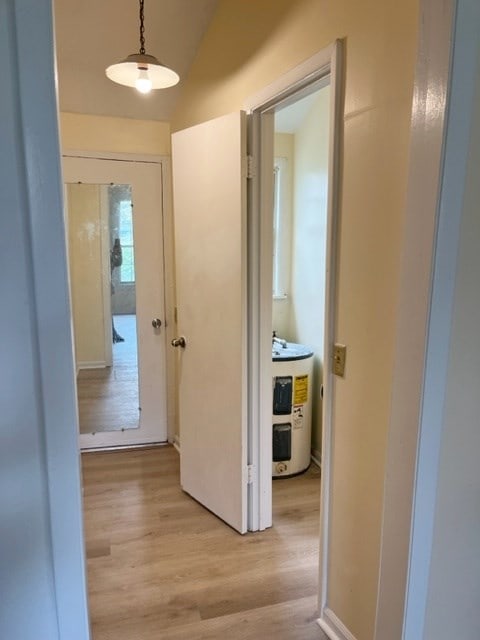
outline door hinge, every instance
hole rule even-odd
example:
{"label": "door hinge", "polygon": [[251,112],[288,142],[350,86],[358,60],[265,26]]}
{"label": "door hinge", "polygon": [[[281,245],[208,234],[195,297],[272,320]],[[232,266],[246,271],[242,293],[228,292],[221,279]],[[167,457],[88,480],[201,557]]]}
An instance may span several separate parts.
{"label": "door hinge", "polygon": [[247,465],[247,484],[253,484],[253,483],[255,479],[255,469],[254,465],[250,464],[251,465]]}
{"label": "door hinge", "polygon": [[247,158],[247,179],[252,179],[255,175],[255,168],[254,157],[248,153]]}

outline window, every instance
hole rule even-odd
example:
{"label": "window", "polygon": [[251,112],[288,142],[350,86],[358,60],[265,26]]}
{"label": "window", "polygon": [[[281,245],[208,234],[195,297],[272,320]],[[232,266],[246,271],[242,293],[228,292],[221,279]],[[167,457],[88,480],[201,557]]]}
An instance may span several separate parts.
{"label": "window", "polygon": [[120,283],[135,283],[135,277],[134,254],[133,231],[132,208],[131,200],[121,200],[119,204],[119,232],[120,242],[122,249],[122,264],[120,268]]}

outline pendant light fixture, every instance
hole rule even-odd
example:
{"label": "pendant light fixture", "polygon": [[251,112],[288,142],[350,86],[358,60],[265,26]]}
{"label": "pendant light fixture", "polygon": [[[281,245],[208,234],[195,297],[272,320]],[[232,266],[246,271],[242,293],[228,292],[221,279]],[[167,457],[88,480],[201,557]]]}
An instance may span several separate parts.
{"label": "pendant light fixture", "polygon": [[161,63],[155,57],[145,53],[144,20],[144,0],[139,0],[140,44],[140,49],[138,54],[132,54],[120,62],[109,66],[106,70],[106,74],[109,79],[119,84],[135,88],[142,93],[148,93],[153,89],[160,89],[173,86],[179,82],[179,78],[178,74]]}

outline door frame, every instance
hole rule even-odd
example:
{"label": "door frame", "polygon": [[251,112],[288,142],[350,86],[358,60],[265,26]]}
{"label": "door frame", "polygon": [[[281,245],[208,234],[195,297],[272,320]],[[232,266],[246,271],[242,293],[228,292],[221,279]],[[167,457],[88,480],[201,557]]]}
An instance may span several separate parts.
{"label": "door frame", "polygon": [[[175,437],[177,417],[175,362],[173,355],[167,346],[175,335],[175,300],[173,215],[171,185],[171,156],[80,150],[68,148],[61,152],[61,158],[73,158],[153,164],[160,165],[161,169],[162,192],[163,266],[164,284],[163,282],[164,314],[165,318],[164,325],[165,333],[166,397],[167,441],[171,443]],[[89,447],[79,446],[83,450],[94,450],[107,448],[102,446],[98,447]]]}
{"label": "door frame", "polygon": [[[446,174],[461,172],[466,155],[451,166],[446,165],[445,147],[452,81],[466,84],[460,89],[462,109],[455,105],[462,126],[467,126],[468,118],[465,113],[470,107],[467,97],[472,85],[468,55],[462,60],[463,70],[453,68],[453,54],[461,47],[463,56],[469,39],[455,34],[457,0],[421,0],[418,20],[419,30],[410,127],[410,152],[403,238],[403,254],[400,275],[395,353],[386,461],[377,604],[374,639],[399,637],[417,638],[421,635],[419,618],[411,628],[412,606],[421,617],[425,603],[424,570],[430,559],[428,529],[421,531],[418,521],[417,503],[422,497],[421,516],[424,525],[432,515],[434,506],[435,475],[432,469],[423,477],[421,468],[424,443],[428,441],[426,457],[431,465],[435,467],[436,439],[441,421],[436,414],[442,383],[436,384],[432,399],[428,383],[428,367],[427,352],[434,340],[438,360],[435,367],[437,376],[441,379],[443,370],[440,364],[448,340],[435,327],[433,290],[434,278],[443,280],[444,294],[448,298],[450,276],[448,267],[444,267],[441,275],[434,272],[443,224],[440,198]],[[446,244],[452,252],[456,250],[452,228],[445,226]],[[437,326],[450,323],[450,313],[442,312],[436,320]],[[423,423],[427,408],[434,418],[428,434]],[[455,224],[454,207],[449,203],[450,226]],[[461,155],[466,141],[459,139],[456,151]],[[418,555],[418,539],[424,555]]]}
{"label": "door frame", "polygon": [[[405,597],[401,601],[403,617],[402,640],[412,640],[432,633],[428,623],[439,604],[438,582],[444,579],[445,566],[438,551],[438,532],[442,527],[438,506],[444,501],[442,471],[456,463],[449,454],[449,412],[445,401],[452,376],[452,331],[455,321],[454,313],[462,309],[462,300],[457,298],[462,286],[458,279],[458,269],[462,267],[462,227],[465,223],[465,194],[469,188],[473,134],[477,122],[478,60],[478,31],[480,27],[479,3],[442,0],[441,12],[435,0],[423,0],[420,42],[426,42],[418,61],[412,124],[416,145],[413,149],[411,166],[410,205],[411,224],[422,229],[421,218],[434,229],[428,256],[428,309],[423,336],[421,402],[415,404],[416,413],[411,428],[416,448],[407,451],[413,462],[414,484],[403,489],[409,498],[406,578],[403,582]],[[460,588],[457,596],[449,599],[444,620],[451,619],[444,633],[450,636],[453,628],[460,637],[476,637],[475,616],[464,615],[476,599],[477,592],[473,586],[471,598],[464,599]],[[458,565],[458,547],[470,549],[469,542],[461,536],[467,524],[462,512],[456,513],[452,499],[463,500],[459,482],[450,496],[449,506],[457,543],[452,545],[451,561]],[[436,144],[427,169],[420,151],[432,148],[432,141]],[[478,482],[478,472],[466,492],[473,496]],[[437,18],[436,30],[429,28],[425,15],[432,21]],[[374,636],[379,640],[384,637],[385,626]],[[432,187],[422,192],[421,180]],[[404,288],[414,283],[404,278]],[[419,295],[412,285],[411,296]],[[468,576],[463,575],[464,584],[469,584]],[[463,440],[463,446],[468,447],[471,442]],[[405,269],[405,277],[412,273]]]}
{"label": "door frame", "polygon": [[333,406],[334,380],[329,362],[335,333],[335,313],[337,246],[337,224],[339,209],[341,150],[343,123],[343,41],[338,40],[288,72],[245,102],[251,121],[249,136],[249,153],[255,159],[249,193],[249,330],[248,351],[250,392],[249,396],[250,462],[257,470],[251,488],[249,529],[262,530],[272,525],[271,425],[272,388],[271,383],[272,253],[272,186],[273,108],[309,89],[328,77],[331,90],[330,98],[329,153],[326,271],[324,345],[324,394],[323,409],[321,511],[320,520],[320,620],[327,601],[328,572],[329,524],[334,433],[332,410]]}

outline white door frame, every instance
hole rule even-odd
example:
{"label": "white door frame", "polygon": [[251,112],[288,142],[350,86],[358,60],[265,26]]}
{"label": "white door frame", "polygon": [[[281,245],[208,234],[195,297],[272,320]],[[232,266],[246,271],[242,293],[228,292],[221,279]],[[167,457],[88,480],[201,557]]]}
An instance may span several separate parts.
{"label": "white door frame", "polygon": [[[9,341],[4,365],[8,370],[23,365],[26,377],[35,376],[35,397],[20,396],[30,412],[28,423],[22,423],[12,439],[8,438],[10,425],[2,442],[3,453],[11,462],[4,470],[12,482],[21,484],[22,501],[29,509],[15,507],[15,517],[8,517],[8,510],[1,510],[9,523],[10,534],[2,539],[2,556],[14,562],[20,548],[28,565],[29,578],[21,579],[20,568],[12,565],[13,591],[5,594],[4,602],[11,603],[1,614],[0,637],[47,637],[51,640],[86,640],[90,639],[82,508],[80,461],[78,453],[74,369],[63,216],[62,190],[54,51],[52,0],[19,0],[1,3],[2,53],[0,64],[3,79],[0,130],[4,149],[14,149],[7,161],[2,156],[1,193],[9,196],[16,189],[20,203],[6,214],[2,208],[2,229],[16,246],[18,263],[5,281],[18,292],[10,294],[20,319],[28,318],[31,335],[21,342]],[[25,289],[16,273],[24,263],[29,275],[29,288]],[[18,220],[21,227],[14,236],[8,220]],[[25,534],[30,528],[29,539],[39,542],[32,547],[24,546]],[[40,483],[33,485],[34,469],[41,470]],[[36,577],[44,574],[46,582],[39,582]],[[40,584],[45,597],[40,601]],[[53,628],[46,623],[53,619]],[[48,523],[44,531],[41,522]],[[35,345],[32,352],[29,341]]]}
{"label": "white door frame", "polygon": [[[401,637],[406,605],[421,608],[421,595],[417,590],[413,599],[407,595],[417,577],[416,589],[420,588],[418,578],[425,564],[417,558],[412,566],[412,555],[419,550],[414,545],[417,534],[412,523],[412,501],[418,501],[426,490],[430,495],[423,504],[422,520],[426,522],[433,507],[434,474],[422,478],[416,468],[418,443],[425,438],[421,421],[429,401],[431,412],[440,406],[441,385],[437,385],[434,399],[428,397],[426,355],[432,329],[431,318],[436,311],[432,297],[433,267],[439,230],[439,204],[444,159],[449,85],[451,81],[452,32],[455,22],[456,0],[420,0],[418,47],[411,120],[409,169],[397,322],[396,345],[387,454],[375,635],[376,640]],[[439,359],[448,341],[442,335],[436,346]],[[421,637],[420,625],[415,624],[406,637],[411,638]],[[433,465],[435,457],[435,444],[430,438],[428,456]],[[441,312],[441,322],[450,322],[450,314]],[[453,252],[454,248],[453,234],[447,241]],[[409,563],[413,572],[408,583]],[[465,109],[469,106],[466,98],[462,97]],[[436,370],[439,375],[441,368],[437,360]],[[424,530],[423,542],[428,544]],[[448,280],[448,268],[443,274]]]}
{"label": "white door frame", "polygon": [[[118,153],[67,149],[63,151],[62,158],[73,158],[112,161],[123,163],[154,164],[161,166],[162,208],[162,218],[163,284],[162,282],[164,314],[162,330],[165,343],[166,403],[167,439],[170,443],[174,440],[176,417],[175,386],[175,364],[171,352],[167,347],[175,332],[174,303],[173,231],[171,209],[171,179],[170,158],[166,156],[139,154]],[[94,441],[90,434],[79,434],[79,441],[81,450],[90,450],[98,448],[123,446],[109,443],[116,432],[108,432],[106,441],[100,441],[102,434],[96,434]],[[143,444],[141,437],[138,444]],[[128,436],[129,430],[124,433]],[[129,443],[124,446],[133,446]]]}
{"label": "white door frame", "polygon": [[[415,481],[413,494],[408,571],[402,635],[402,640],[414,640],[428,633],[427,605],[433,592],[433,607],[438,604],[436,582],[439,578],[438,568],[439,560],[432,553],[432,545],[439,527],[437,497],[439,471],[445,463],[445,453],[442,449],[448,439],[444,432],[446,409],[444,402],[450,381],[451,333],[458,287],[457,273],[461,248],[461,228],[465,214],[464,207],[465,190],[468,186],[472,160],[471,151],[472,132],[478,119],[475,91],[478,86],[478,34],[480,27],[480,7],[477,1],[442,0],[445,6],[441,12],[434,0],[425,0],[425,13],[441,13],[445,39],[430,39],[430,47],[440,49],[436,56],[429,56],[437,62],[444,60],[443,67],[429,66],[431,83],[438,94],[444,98],[438,127],[442,142],[442,154],[439,158],[434,210],[436,226],[433,247],[429,315],[425,343],[425,363],[421,403],[418,418],[418,444],[416,451]],[[442,637],[451,636],[452,630],[458,631],[458,637],[476,637],[478,626],[472,624],[478,593],[474,588],[465,606],[460,610],[454,598],[448,602],[447,614],[455,619]],[[435,115],[438,110],[436,106],[427,110],[427,115]],[[473,479],[470,492],[473,496],[476,480]],[[470,607],[473,614],[469,617],[463,613]],[[465,524],[461,519],[458,523],[461,531]],[[470,548],[467,541],[462,540],[460,544]],[[436,615],[429,607],[428,615]],[[460,589],[458,599],[464,599]],[[456,559],[455,548],[452,557]]]}
{"label": "white door frame", "polygon": [[249,368],[249,463],[257,469],[251,486],[249,530],[262,530],[272,525],[271,424],[272,390],[271,381],[272,256],[272,189],[273,109],[328,77],[330,82],[329,180],[328,189],[324,352],[327,363],[324,367],[324,395],[323,408],[320,564],[321,569],[320,602],[322,612],[327,599],[328,570],[329,521],[331,482],[331,453],[333,445],[332,404],[334,382],[328,362],[334,340],[335,280],[340,155],[343,120],[343,43],[338,40],[285,74],[246,102],[251,118],[249,137],[249,154],[255,158],[249,196],[249,346],[248,350]]}

